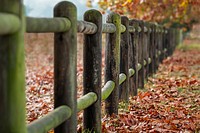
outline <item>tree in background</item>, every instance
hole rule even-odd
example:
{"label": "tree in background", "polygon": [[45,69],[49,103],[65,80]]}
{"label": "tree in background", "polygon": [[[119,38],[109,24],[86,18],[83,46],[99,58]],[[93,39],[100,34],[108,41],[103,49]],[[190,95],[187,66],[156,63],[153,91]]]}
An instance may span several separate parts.
{"label": "tree in background", "polygon": [[[118,12],[119,14],[129,16],[127,17],[132,18],[141,19],[147,21],[153,21],[163,25],[167,27],[171,27],[182,28],[184,32],[185,31],[190,31],[191,28],[194,23],[200,22],[200,1],[198,0],[98,0],[98,3],[103,13],[110,11]],[[87,0],[87,6],[91,6],[94,1],[95,0]]]}

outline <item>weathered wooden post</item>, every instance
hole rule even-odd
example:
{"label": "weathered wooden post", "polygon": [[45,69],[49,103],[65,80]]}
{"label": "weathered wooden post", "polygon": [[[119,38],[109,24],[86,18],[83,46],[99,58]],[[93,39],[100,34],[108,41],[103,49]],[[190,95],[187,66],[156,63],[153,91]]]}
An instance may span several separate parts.
{"label": "weathered wooden post", "polygon": [[121,37],[120,50],[121,48],[120,53],[121,57],[120,58],[120,73],[124,73],[126,76],[126,80],[120,85],[120,89],[119,93],[120,95],[120,99],[126,101],[124,102],[128,102],[129,100],[129,63],[128,65],[129,61],[129,56],[128,58],[129,52],[129,21],[127,17],[126,16],[122,16],[121,19],[121,24],[123,24],[126,28],[125,32],[121,33]]}
{"label": "weathered wooden post", "polygon": [[159,34],[159,28],[158,24],[156,24],[155,29],[155,55],[156,53],[155,60],[155,70],[157,71],[159,64],[159,53],[158,55],[159,51],[159,41],[160,43]]}
{"label": "weathered wooden post", "polygon": [[170,27],[169,32],[169,41],[170,39],[169,44],[169,57],[171,55],[172,47],[173,40],[172,29]]}
{"label": "weathered wooden post", "polygon": [[162,32],[163,28],[160,24],[159,29],[159,54],[158,52],[159,58],[159,64],[162,62],[163,58],[163,33]]}
{"label": "weathered wooden post", "polygon": [[101,74],[102,54],[101,56],[102,48],[102,16],[100,12],[96,10],[90,10],[86,12],[84,16],[84,20],[90,22],[95,23],[98,28],[96,33],[92,34],[84,34],[84,60],[83,64],[84,64],[83,78],[84,90],[84,94],[86,94],[90,92],[95,92],[97,95],[97,101],[92,105],[84,110],[84,129],[88,129],[91,132],[100,133],[101,131]]}
{"label": "weathered wooden post", "polygon": [[166,45],[167,38],[166,33],[166,28],[164,26],[163,31],[163,58],[164,60],[167,56],[166,55],[167,50]]}
{"label": "weathered wooden post", "polygon": [[152,75],[154,71],[153,68],[154,70],[154,51],[153,53],[154,49],[154,46],[153,48],[154,44],[154,27],[153,23],[149,23],[149,27],[150,31],[149,36],[149,58],[151,59],[151,63],[149,65],[149,75]]}
{"label": "weathered wooden post", "polygon": [[163,27],[163,34],[162,32],[163,36],[163,61],[166,57],[166,47],[165,49],[166,45],[166,32],[165,34],[166,29],[167,28]]}
{"label": "weathered wooden post", "polygon": [[60,33],[55,33],[54,36],[54,108],[56,108],[62,105],[66,105],[70,107],[72,111],[72,113],[71,117],[56,128],[55,129],[55,133],[75,133],[77,130],[77,113],[76,115],[77,109],[77,92],[76,88],[77,84],[76,76],[77,54],[77,15],[76,6],[70,2],[64,1],[57,4],[54,9],[54,17],[65,17],[69,19],[71,23],[71,27],[68,31]]}
{"label": "weathered wooden post", "polygon": [[165,45],[166,51],[166,56],[169,56],[169,46],[170,40],[169,33],[169,29],[166,29],[165,31],[166,41],[166,45],[165,43],[166,47]]}
{"label": "weathered wooden post", "polygon": [[[14,25],[12,25],[12,31],[10,26],[5,28],[10,29],[7,33],[0,35],[0,92],[0,133],[26,133],[25,114],[25,73],[24,46],[24,36],[25,26],[23,4],[21,0],[2,0],[0,6],[0,12],[4,13],[11,16],[6,17],[7,20],[11,20],[7,22],[13,24],[13,22],[9,22],[15,20]],[[11,19],[14,17],[15,19]],[[3,21],[3,17],[2,19],[1,21]]]}
{"label": "weathered wooden post", "polygon": [[149,26],[147,22],[144,22],[144,45],[143,43],[144,47],[143,49],[144,49],[143,53],[144,57],[144,75],[146,81],[148,77],[149,63],[148,65],[149,51]]}
{"label": "weathered wooden post", "polygon": [[132,95],[137,95],[138,83],[138,73],[137,69],[138,61],[138,47],[139,35],[138,28],[139,24],[138,24],[137,20],[133,20],[135,19],[131,20],[130,21],[130,26],[133,26],[135,28],[135,32],[131,33],[130,34],[130,38],[129,57],[130,57],[129,60],[129,67],[134,69],[135,71],[135,72],[134,76],[129,79],[130,85],[129,84],[131,95],[134,96]]}
{"label": "weathered wooden post", "polygon": [[111,80],[115,82],[115,87],[110,96],[106,99],[105,103],[106,103],[105,107],[106,109],[106,113],[110,115],[114,114],[118,114],[118,110],[119,92],[119,80],[120,54],[120,45],[121,23],[121,19],[119,14],[115,13],[112,13],[107,16],[107,23],[112,23],[115,25],[116,29],[117,30],[113,33],[107,33],[106,36],[106,40],[105,59],[105,82]]}
{"label": "weathered wooden post", "polygon": [[152,48],[153,56],[152,60],[153,68],[153,73],[157,72],[156,71],[156,61],[157,53],[156,55],[157,49],[156,51],[157,39],[157,31],[156,27],[157,27],[153,22],[153,30],[152,28],[153,32],[153,46],[152,44],[153,50]]}
{"label": "weathered wooden post", "polygon": [[171,39],[170,46],[170,57],[172,55],[173,47],[174,37],[173,39],[174,33],[173,35],[173,30],[174,29],[170,28],[170,41]]}
{"label": "weathered wooden post", "polygon": [[143,89],[144,87],[144,23],[143,21],[139,21],[139,25],[141,29],[140,33],[139,34],[139,40],[138,55],[138,62],[141,64],[141,68],[138,72],[138,77],[139,83],[138,85],[140,89]]}

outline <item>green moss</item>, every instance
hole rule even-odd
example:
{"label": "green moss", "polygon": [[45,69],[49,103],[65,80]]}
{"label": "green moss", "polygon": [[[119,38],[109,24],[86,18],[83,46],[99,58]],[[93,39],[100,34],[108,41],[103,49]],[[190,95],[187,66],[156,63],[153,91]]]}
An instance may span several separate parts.
{"label": "green moss", "polygon": [[129,112],[128,107],[129,103],[125,102],[126,101],[121,101],[118,106],[118,109],[120,109],[124,111]]}
{"label": "green moss", "polygon": [[193,50],[200,50],[200,44],[191,44],[187,45],[185,44],[181,44],[177,46],[177,49],[184,51]]}
{"label": "green moss", "polygon": [[179,93],[180,93],[184,91],[184,88],[180,88],[182,87],[178,88],[177,89]]}
{"label": "green moss", "polygon": [[94,133],[96,132],[88,129],[85,129],[81,132],[84,133]]}

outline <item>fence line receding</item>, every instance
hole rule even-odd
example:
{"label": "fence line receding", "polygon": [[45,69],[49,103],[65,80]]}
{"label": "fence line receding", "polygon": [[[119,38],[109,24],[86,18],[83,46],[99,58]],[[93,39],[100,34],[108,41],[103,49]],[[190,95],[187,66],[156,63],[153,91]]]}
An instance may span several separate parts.
{"label": "fence line receding", "polygon": [[[83,127],[90,131],[101,132],[101,100],[105,101],[105,110],[107,114],[118,114],[118,105],[119,101],[123,101],[128,102],[130,96],[137,95],[138,88],[144,89],[144,81],[156,71],[162,60],[171,55],[175,49],[176,45],[180,43],[181,31],[173,28],[166,28],[153,22],[145,22],[141,20],[130,19],[113,12],[108,15],[106,23],[102,23],[102,14],[96,10],[88,10],[84,15],[84,20],[77,20],[77,10],[75,5],[70,2],[64,1],[57,4],[54,8],[54,18],[43,18],[25,17],[23,11],[23,3],[19,0],[12,1],[10,0],[2,0],[0,6],[0,70],[1,68],[0,77],[0,113],[1,117],[0,122],[0,131],[8,133],[12,132],[19,133],[43,133],[53,129],[55,133],[72,133],[76,132],[77,120],[77,113],[84,109]],[[34,121],[25,126],[25,68],[23,35],[25,30],[28,33],[39,33],[54,32],[54,105],[55,109],[40,119]],[[76,70],[77,58],[77,33],[84,33],[84,68],[83,81],[84,95],[76,100],[77,90]],[[102,65],[102,34],[106,33],[105,64],[105,76],[101,78]],[[101,86],[102,82],[102,78],[106,79],[103,87]]]}

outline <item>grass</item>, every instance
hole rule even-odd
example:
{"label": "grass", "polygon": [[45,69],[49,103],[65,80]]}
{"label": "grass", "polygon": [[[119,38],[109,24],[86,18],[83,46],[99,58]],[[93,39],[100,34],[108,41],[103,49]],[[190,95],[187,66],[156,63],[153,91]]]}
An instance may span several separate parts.
{"label": "grass", "polygon": [[192,50],[196,49],[194,50],[200,50],[200,44],[186,44],[188,45],[184,44],[181,44],[177,46],[177,49],[185,51]]}

